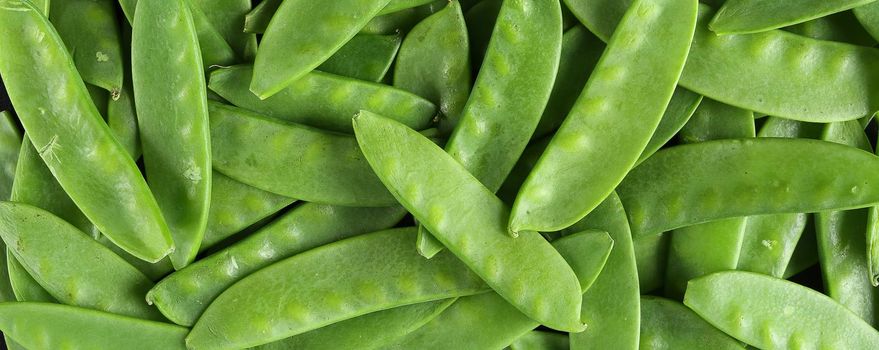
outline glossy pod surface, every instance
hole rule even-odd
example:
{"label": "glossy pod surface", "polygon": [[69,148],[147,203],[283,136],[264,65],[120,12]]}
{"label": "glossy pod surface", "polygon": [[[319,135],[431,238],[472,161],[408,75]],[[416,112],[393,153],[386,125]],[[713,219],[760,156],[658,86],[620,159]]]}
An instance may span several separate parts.
{"label": "glossy pod surface", "polygon": [[678,302],[662,298],[648,297],[641,297],[641,328],[640,349],[653,349],[657,350],[664,349],[694,349],[698,348],[713,349],[745,349],[744,345],[719,330],[701,318],[694,312]]}
{"label": "glossy pod surface", "polygon": [[398,34],[384,35],[375,35],[364,34],[356,36],[349,41],[332,56],[321,64],[316,70],[357,79],[374,82],[380,82],[388,72],[395,61],[402,41],[402,36]]}
{"label": "glossy pod surface", "polygon": [[114,100],[118,99],[118,95],[123,83],[123,62],[119,24],[115,17],[115,0],[68,0],[54,2],[49,18],[70,51],[77,69],[85,82],[98,86],[110,92]]}
{"label": "glossy pod surface", "polygon": [[805,0],[795,1],[727,0],[720,8],[709,24],[710,29],[719,34],[737,34],[752,33],[775,29],[807,21],[871,3],[876,0]]}

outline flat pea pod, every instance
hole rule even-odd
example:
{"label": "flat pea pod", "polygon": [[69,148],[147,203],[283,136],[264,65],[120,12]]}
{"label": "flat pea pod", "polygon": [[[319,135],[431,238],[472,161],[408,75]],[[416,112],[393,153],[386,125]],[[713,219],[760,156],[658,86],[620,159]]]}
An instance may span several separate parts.
{"label": "flat pea pod", "polygon": [[469,9],[465,14],[465,20],[467,25],[472,62],[473,67],[481,67],[483,62],[484,57],[496,23],[500,9],[503,3],[503,0],[485,0],[478,3]]}
{"label": "flat pea pod", "polygon": [[859,22],[868,33],[875,39],[879,38],[879,3],[873,3],[855,8],[852,11]]}
{"label": "flat pea pod", "polygon": [[156,198],[170,229],[175,248],[169,257],[175,268],[180,269],[194,260],[204,234],[209,211],[211,180],[211,146],[206,91],[198,39],[190,12],[185,0],[139,0],[132,33],[132,76],[139,128],[147,180]]}
{"label": "flat pea pod", "polygon": [[333,54],[347,42],[388,4],[390,0],[341,0],[330,2],[315,2],[308,0],[292,0],[281,3],[266,30],[260,43],[260,47],[255,59],[252,79],[250,83],[250,90],[262,100],[274,95],[318,66]]}
{"label": "flat pea pod", "polygon": [[68,0],[55,2],[50,16],[50,20],[70,52],[77,69],[85,82],[98,86],[110,92],[115,101],[123,84],[123,62],[120,33],[120,27],[115,17],[115,0]]}
{"label": "flat pea pod", "polygon": [[[60,39],[47,20],[28,1],[4,0],[0,2],[0,36],[19,38],[0,42],[0,71],[20,119],[36,148],[56,179],[86,216],[115,243],[138,258],[153,262],[160,260],[172,250],[170,234],[155,200],[134,162],[114,137],[90,100],[86,89]],[[25,62],[20,57],[34,57]]]}
{"label": "flat pea pod", "polygon": [[876,0],[815,0],[781,1],[741,0],[726,0],[714,16],[708,26],[714,32],[720,34],[745,34],[761,32],[801,23],[868,4]]}
{"label": "flat pea pod", "polygon": [[673,94],[671,99],[659,123],[636,163],[639,164],[657,151],[677,134],[683,126],[687,123],[703,100],[703,96],[692,92],[678,86]]}
{"label": "flat pea pod", "polygon": [[701,103],[685,126],[679,131],[678,136],[682,143],[694,143],[722,139],[756,137],[753,112],[731,106],[709,99],[703,99]]}
{"label": "flat pea pod", "polygon": [[661,234],[641,237],[633,240],[633,245],[637,269],[637,273],[639,288],[642,294],[649,293],[655,291],[664,285],[666,278],[666,271],[668,266],[671,237],[671,232],[666,232]]}
{"label": "flat pea pod", "polygon": [[190,0],[192,5],[202,11],[209,22],[216,31],[220,33],[224,39],[234,51],[240,60],[252,60],[255,55],[257,42],[255,35],[246,33],[242,30],[245,20],[245,15],[251,11],[252,3],[248,0]]}
{"label": "flat pea pod", "polygon": [[390,69],[396,58],[401,45],[402,36],[398,34],[384,35],[377,35],[361,34],[355,36],[343,46],[332,56],[321,64],[317,69],[324,72],[372,82],[380,82]]}
{"label": "flat pea pod", "polygon": [[406,33],[421,21],[447,4],[449,0],[437,0],[429,4],[413,8],[406,9],[384,15],[376,16],[363,27],[360,32],[362,34],[383,34]]}
{"label": "flat pea pod", "polygon": [[[785,28],[784,30],[815,39],[841,42],[864,46],[875,46],[878,42],[864,28],[859,22],[853,11],[845,11]],[[873,5],[864,5],[863,7]]]}
{"label": "flat pea pod", "polygon": [[535,330],[527,333],[516,339],[509,347],[510,350],[565,350],[569,349],[569,337],[565,334]]}
{"label": "flat pea pod", "polygon": [[[14,297],[10,300],[4,301],[20,301],[41,302],[58,303],[56,299],[43,288],[30,274],[21,264],[9,250],[6,254],[7,271]],[[4,249],[6,248],[4,243]]]}
{"label": "flat pea pod", "polygon": [[0,260],[0,302],[14,301],[17,299],[9,276],[9,271],[8,260],[14,260],[6,251],[5,243],[0,245],[1,250],[0,257],[3,260]]}
{"label": "flat pea pod", "polygon": [[282,0],[263,0],[250,10],[245,17],[244,32],[246,33],[261,34],[263,33],[282,2]]}
{"label": "flat pea pod", "polygon": [[185,349],[184,339],[188,330],[179,326],[129,317],[77,307],[46,303],[22,302],[20,303],[0,303],[0,329],[7,335],[29,349],[156,349]]}
{"label": "flat pea pod", "polygon": [[731,271],[716,273],[693,280],[689,283],[684,303],[701,317],[725,333],[760,349],[785,349],[807,347],[819,349],[846,349],[867,348],[879,343],[879,332],[830,298],[806,287],[780,279],[748,272]]}
{"label": "flat pea pod", "polygon": [[213,246],[246,228],[295,202],[295,199],[274,194],[242,183],[232,179],[214,170],[212,174],[211,203],[206,229],[200,250],[202,251]]}
{"label": "flat pea pod", "polygon": [[[9,249],[31,275],[54,297],[64,303],[135,317],[150,319],[161,319],[161,315],[143,302],[143,297],[154,284],[139,271],[112,252],[66,222],[54,215],[41,209],[24,204],[11,202],[0,202],[0,235],[7,244]],[[70,260],[89,263],[85,264],[68,264]]]}
{"label": "flat pea pod", "polygon": [[[539,323],[525,315],[495,292],[490,292],[477,295],[461,297],[438,316],[420,328],[382,347],[382,349],[444,349],[448,348],[499,349],[510,344],[523,334],[538,327]],[[586,232],[569,235],[553,242],[553,245],[571,265],[577,275],[582,289],[587,291],[592,288],[592,284],[603,268],[611,268],[605,263],[613,243],[606,232],[590,230]],[[503,325],[503,327],[479,327],[484,324]]]}
{"label": "flat pea pod", "polygon": [[270,98],[263,100],[257,98],[247,90],[247,83],[252,75],[252,68],[248,66],[236,66],[216,70],[211,75],[209,88],[234,105],[280,119],[337,132],[352,133],[351,116],[361,109],[367,109],[395,119],[415,129],[423,129],[429,126],[436,112],[436,107],[427,100],[405,91],[379,84],[362,81],[321,72],[311,72]]}
{"label": "flat pea pod", "polygon": [[814,222],[813,215],[810,215],[805,229],[799,240],[781,278],[787,279],[804,271],[818,262],[817,241]]}
{"label": "flat pea pod", "polygon": [[348,135],[333,133],[283,121],[271,119],[245,110],[215,102],[210,102],[212,146],[214,169],[234,179],[263,190],[301,200],[326,204],[376,207],[396,205],[396,201],[372,170],[360,150],[354,137]]}
{"label": "flat pea pod", "polygon": [[[683,87],[726,104],[769,115],[804,121],[819,122],[841,121],[860,118],[879,109],[871,84],[879,78],[879,50],[852,45],[815,40],[777,30],[749,35],[736,35],[718,36],[706,27],[714,12],[708,5],[700,5],[699,19],[693,43],[680,82]],[[582,23],[600,38],[608,39],[631,1],[609,0],[578,1],[565,0],[566,4]],[[809,76],[811,79],[789,79],[790,76]]]}
{"label": "flat pea pod", "polygon": [[[504,204],[461,165],[427,138],[399,123],[363,110],[354,119],[354,127],[358,142],[366,158],[379,177],[401,204],[445,246],[485,281],[495,291],[526,315],[551,328],[568,331],[582,331],[585,326],[579,321],[581,296],[576,276],[564,259],[537,232],[524,232],[513,238],[504,225],[510,214]],[[537,265],[544,267],[539,270],[528,268]],[[472,235],[473,230],[481,231],[480,235]],[[551,289],[543,288],[553,284]]]}
{"label": "flat pea pod", "polygon": [[[810,212],[866,207],[879,203],[879,187],[873,183],[869,174],[879,171],[879,158],[867,152],[850,147],[817,140],[756,138],[711,141],[675,147],[660,151],[630,172],[618,189],[628,214],[634,236],[650,235],[689,225],[732,217],[753,215]],[[842,175],[834,169],[851,169]],[[687,203],[701,203],[697,210]]]}
{"label": "flat pea pod", "polygon": [[458,1],[449,1],[448,6],[420,22],[406,37],[400,49],[394,71],[394,86],[426,98],[438,106],[439,112],[438,128],[441,134],[448,134],[455,128],[469,97],[471,80],[469,49],[466,24]]}
{"label": "flat pea pod", "polygon": [[[428,261],[413,250],[416,227],[387,230],[350,238],[323,246],[281,261],[254,273],[232,286],[211,303],[194,326],[186,341],[189,347],[195,349],[236,349],[263,344],[299,334],[324,326],[368,313],[406,305],[479,293],[488,289],[484,282],[453,255],[441,253]],[[248,305],[248,310],[242,314],[240,305]],[[271,322],[272,326],[267,329],[262,325]],[[254,290],[263,291],[255,295]]]}
{"label": "flat pea pod", "polygon": [[[673,0],[639,1],[634,2],[619,26],[573,108],[522,187],[513,205],[509,226],[513,232],[525,230],[548,231],[560,230],[577,222],[598,205],[620,182],[641,155],[659,123],[670,100],[687,57],[695,26],[698,2]],[[631,96],[639,96],[636,103],[630,103]],[[633,78],[620,80],[623,75]]]}
{"label": "flat pea pod", "polygon": [[416,330],[437,316],[454,302],[456,298],[440,300],[403,306],[371,313],[336,323],[292,337],[256,347],[255,350],[319,349],[336,350],[343,349],[360,350],[377,349]]}
{"label": "flat pea pod", "polygon": [[695,349],[699,348],[710,349],[745,349],[742,344],[711,325],[681,303],[674,301],[657,297],[647,296],[641,298],[641,326],[640,349]]}
{"label": "flat pea pod", "polygon": [[[867,244],[863,235],[867,230],[867,221],[868,209],[856,209],[858,210],[820,212],[815,214],[815,223],[819,262],[827,295],[846,307],[872,326],[879,324],[879,289],[874,288],[871,283],[867,253]],[[857,120],[827,124],[821,139],[871,151],[870,142]]]}
{"label": "flat pea pod", "polygon": [[760,273],[778,278],[782,278],[798,242],[801,238],[805,228],[808,214],[777,214],[775,215],[757,215],[748,217],[745,230],[745,236],[743,240],[736,269],[739,270]]}
{"label": "flat pea pod", "polygon": [[364,233],[389,228],[398,222],[406,212],[401,207],[377,208],[364,208],[342,207],[306,203],[292,210],[270,224],[239,242],[170,275],[158,283],[147,295],[148,302],[155,304],[168,319],[178,324],[191,326],[214,299],[225,290],[246,276],[283,259],[319,246]]}
{"label": "flat pea pod", "polygon": [[0,111],[0,199],[9,199],[12,192],[13,185],[17,163],[22,142],[22,133],[19,129],[11,113],[7,111]]}
{"label": "flat pea pod", "polygon": [[428,4],[435,0],[391,0],[379,13],[379,15],[382,15],[391,13]]}
{"label": "flat pea pod", "polygon": [[566,229],[563,234],[585,229],[596,229],[608,232],[615,243],[603,270],[591,287],[584,293],[582,303],[582,316],[589,327],[587,331],[571,334],[571,349],[613,348],[618,349],[638,349],[639,339],[640,309],[638,273],[632,239],[624,207],[616,193],[612,192],[608,198],[581,221]]}
{"label": "flat pea pod", "polygon": [[108,103],[107,114],[107,124],[117,139],[129,155],[134,159],[139,159],[142,153],[136,110],[131,82],[126,79],[117,99]]}

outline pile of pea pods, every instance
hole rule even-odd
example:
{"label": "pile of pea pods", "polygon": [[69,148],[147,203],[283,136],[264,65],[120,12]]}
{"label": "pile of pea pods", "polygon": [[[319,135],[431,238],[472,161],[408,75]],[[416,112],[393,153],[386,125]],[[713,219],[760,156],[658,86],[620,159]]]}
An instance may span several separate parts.
{"label": "pile of pea pods", "polygon": [[879,343],[879,157],[875,153],[879,88],[879,0],[0,0],[0,191],[0,327],[8,350],[79,349],[515,349],[878,349]]}

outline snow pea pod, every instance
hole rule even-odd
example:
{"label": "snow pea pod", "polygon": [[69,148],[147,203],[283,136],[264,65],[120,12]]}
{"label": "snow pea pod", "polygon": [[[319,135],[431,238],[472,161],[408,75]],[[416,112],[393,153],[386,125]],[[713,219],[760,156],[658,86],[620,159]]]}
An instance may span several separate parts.
{"label": "snow pea pod", "polygon": [[244,183],[266,191],[306,201],[339,205],[377,207],[395,205],[396,201],[372,170],[360,150],[354,136],[332,133],[287,122],[271,119],[245,110],[215,102],[210,102],[212,145],[214,168],[219,172]]}
{"label": "snow pea pod", "polygon": [[[254,273],[232,286],[211,303],[199,319],[186,339],[187,345],[194,349],[236,349],[264,344],[368,313],[406,305],[480,293],[488,289],[484,282],[453,255],[441,253],[427,261],[413,250],[416,227],[386,230],[350,238],[323,246],[281,261]],[[240,305],[248,305],[247,311],[242,313]],[[267,328],[262,326],[269,323],[273,326]]]}
{"label": "snow pea pod", "polygon": [[283,0],[263,0],[245,15],[244,33],[263,34],[271,19],[277,11],[277,10]]}
{"label": "snow pea pod", "polygon": [[70,51],[77,69],[85,82],[95,85],[109,91],[114,100],[118,98],[119,91],[123,83],[123,63],[120,33],[121,29],[116,19],[115,0],[68,0],[55,2],[49,19]]}
{"label": "snow pea pod", "polygon": [[806,287],[780,279],[748,272],[731,271],[717,273],[696,279],[689,283],[684,303],[712,325],[741,341],[762,349],[784,349],[810,347],[818,349],[845,349],[868,348],[879,343],[879,332],[832,299]]}
{"label": "snow pea pod", "polygon": [[447,7],[422,21],[406,36],[396,61],[393,86],[426,98],[438,106],[439,112],[438,129],[444,135],[450,133],[456,126],[470,94],[471,74],[470,70],[469,45],[466,26],[458,1],[450,1]]}
{"label": "snow pea pod", "polygon": [[402,36],[398,34],[386,35],[377,35],[361,34],[354,37],[343,46],[332,56],[321,64],[317,69],[324,72],[372,82],[380,82],[390,69],[400,48]]}
{"label": "snow pea pod", "polygon": [[484,57],[497,20],[500,9],[503,3],[501,0],[486,0],[480,2],[472,7],[465,14],[465,19],[467,26],[473,67],[481,67],[483,62]]}
{"label": "snow pea pod", "polygon": [[648,296],[641,298],[641,326],[640,349],[695,349],[699,348],[710,349],[745,349],[742,344],[711,325],[691,310],[678,302],[661,298]]}
{"label": "snow pea pod", "polygon": [[375,17],[366,24],[361,30],[360,34],[384,34],[405,33],[425,18],[436,12],[445,6],[449,0],[437,0],[433,2],[419,7],[411,8],[380,16]]}
{"label": "snow pea pod", "polygon": [[[47,20],[29,2],[16,0],[1,0],[0,5],[0,37],[15,37],[19,39],[0,41],[0,71],[20,119],[41,156],[59,183],[88,218],[115,243],[133,255],[151,262],[158,261],[172,250],[170,235],[159,208],[134,162],[114,137],[90,100],[86,89],[60,39]],[[20,57],[33,57],[22,61]]]}
{"label": "snow pea pod", "polygon": [[255,59],[252,79],[249,85],[252,92],[262,100],[274,95],[318,66],[347,42],[388,4],[390,0],[340,0],[329,2],[315,2],[308,0],[290,0],[281,3],[266,30],[260,43],[260,47]]}
{"label": "snow pea pod", "polygon": [[659,123],[636,163],[636,165],[642,162],[657,151],[677,134],[680,129],[687,123],[703,100],[703,96],[692,92],[681,87],[677,87]]}
{"label": "snow pea pod", "polygon": [[188,330],[178,326],[65,305],[28,302],[30,303],[0,303],[0,330],[27,348],[32,349],[166,349],[185,349],[184,339]]}
{"label": "snow pea pod", "polygon": [[[0,235],[7,244],[9,249],[31,275],[54,297],[64,303],[136,317],[150,319],[161,319],[161,315],[144,303],[142,298],[153,284],[148,278],[121,258],[68,223],[44,210],[24,204],[11,202],[0,202]],[[70,264],[69,261],[87,262],[87,264]]]}
{"label": "snow pea pod", "polygon": [[[509,226],[513,232],[525,230],[548,231],[560,230],[577,222],[598,205],[620,182],[641,155],[654,132],[668,105],[686,60],[695,27],[698,2],[677,0],[639,1],[634,2],[611,39],[606,50],[573,108],[522,187],[513,205]],[[631,103],[632,96],[639,96],[636,103]]]}
{"label": "snow pea pod", "polygon": [[565,350],[569,349],[569,337],[564,334],[535,330],[524,334],[515,340],[509,347],[510,350]]}
{"label": "snow pea pod", "polygon": [[[784,28],[784,30],[797,34],[816,39],[841,42],[864,46],[875,46],[878,42],[864,28],[859,22],[853,11],[847,11],[819,18],[790,27]],[[864,5],[863,7],[873,5]]]}
{"label": "snow pea pod", "polygon": [[7,252],[6,263],[7,261],[8,274],[14,296],[11,300],[4,301],[37,302],[41,302],[58,303],[58,301],[47,292],[24,268],[11,252]]}
{"label": "snow pea pod", "polygon": [[709,29],[719,34],[744,34],[762,32],[804,22],[872,3],[876,0],[810,0],[786,1],[736,0],[727,0],[716,13],[708,25]]}
{"label": "snow pea pod", "polygon": [[256,53],[256,47],[257,43],[255,35],[246,33],[242,30],[245,22],[245,15],[251,11],[252,3],[248,0],[190,0],[192,5],[202,11],[213,28],[222,35],[226,43],[232,48],[239,60],[252,60]]}
{"label": "snow pea pod", "polygon": [[[362,110],[354,119],[355,134],[366,159],[397,200],[446,247],[482,278],[499,294],[525,314],[551,328],[568,331],[581,331],[585,328],[579,319],[581,296],[576,276],[564,259],[537,232],[523,232],[517,237],[512,237],[504,225],[510,214],[504,204],[461,165],[427,138],[397,122]],[[479,235],[470,234],[474,229],[480,231]],[[539,271],[528,266],[542,266]],[[554,285],[550,290],[540,286]]]}
{"label": "snow pea pod", "polygon": [[225,290],[246,276],[283,259],[307,250],[345,238],[390,227],[397,223],[406,212],[400,207],[378,208],[339,207],[307,203],[294,209],[272,223],[239,242],[170,275],[158,283],[147,295],[147,300],[156,305],[163,314],[175,323],[187,326],[192,326],[212,301]]}
{"label": "snow pea pod", "polygon": [[414,331],[433,319],[452,304],[457,298],[448,299],[403,306],[371,313],[329,325],[309,332],[253,348],[257,350],[318,349],[336,350],[340,349],[365,350],[381,348],[387,344]]}
{"label": "snow pea pod", "polygon": [[247,90],[247,83],[252,77],[252,66],[236,66],[216,70],[211,75],[209,88],[234,105],[280,119],[337,132],[352,133],[351,116],[361,109],[366,109],[395,119],[415,129],[423,129],[429,127],[437,108],[429,101],[408,92],[383,85],[338,76],[321,72],[311,72],[270,98],[261,100]]}
{"label": "snow pea pod", "polygon": [[391,0],[379,13],[379,15],[382,15],[391,13],[428,4],[435,0]]}
{"label": "snow pea pod", "polygon": [[868,33],[875,39],[879,38],[879,3],[873,3],[855,8],[852,11],[859,22]]}
{"label": "snow pea pod", "polygon": [[195,259],[204,233],[209,211],[211,180],[211,147],[206,91],[198,40],[189,7],[184,0],[139,0],[132,33],[132,76],[139,128],[147,179],[170,229],[175,248],[169,257],[175,268],[180,269]]}
{"label": "snow pea pod", "polygon": [[753,112],[731,106],[709,99],[703,99],[701,103],[685,126],[679,131],[678,136],[682,143],[694,143],[722,139],[756,137]]}
{"label": "snow pea pod", "polygon": [[0,111],[0,199],[4,200],[9,199],[12,192],[14,178],[22,142],[22,133],[16,123],[12,114],[7,111]]}
{"label": "snow pea pod", "polygon": [[777,214],[775,215],[757,215],[748,217],[746,224],[745,232],[737,265],[736,270],[760,273],[779,278],[783,277],[785,270],[804,231],[808,214]]}
{"label": "snow pea pod", "polygon": [[646,294],[655,291],[664,285],[666,278],[666,270],[668,265],[669,255],[669,249],[671,238],[671,232],[666,232],[661,234],[648,236],[638,237],[632,241],[634,250],[639,288],[642,294]]}
{"label": "snow pea pod", "polygon": [[[822,141],[798,139],[757,139],[711,141],[669,148],[658,152],[629,173],[618,189],[631,223],[633,235],[638,236],[654,234],[689,225],[732,217],[752,215],[809,212],[867,207],[879,203],[879,186],[873,183],[871,174],[879,171],[879,158],[862,150]],[[686,204],[699,202],[698,209]],[[834,169],[850,169],[843,174]]]}

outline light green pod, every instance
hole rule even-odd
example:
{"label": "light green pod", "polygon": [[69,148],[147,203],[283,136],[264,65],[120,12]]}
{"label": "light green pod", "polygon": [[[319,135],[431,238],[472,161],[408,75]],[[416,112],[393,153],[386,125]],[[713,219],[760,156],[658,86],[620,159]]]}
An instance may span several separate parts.
{"label": "light green pod", "polygon": [[209,88],[234,105],[276,118],[327,130],[352,134],[351,117],[361,109],[373,111],[397,120],[412,128],[419,130],[427,128],[435,116],[436,108],[431,102],[408,92],[384,85],[339,76],[321,72],[311,72],[270,98],[261,100],[247,90],[247,83],[252,75],[252,68],[248,66],[236,66],[215,70],[211,75]]}
{"label": "light green pod", "polygon": [[121,30],[116,18],[115,0],[66,0],[55,2],[50,16],[50,21],[61,37],[70,52],[77,69],[85,82],[102,88],[110,92],[113,100],[117,100],[123,83],[123,62],[121,42]]}
{"label": "light green pod", "polygon": [[639,348],[644,350],[701,349],[745,349],[744,345],[719,330],[701,318],[694,312],[678,302],[656,297],[649,296],[641,298],[641,335]]}
{"label": "light green pod", "polygon": [[671,232],[666,232],[657,235],[643,236],[633,240],[633,245],[637,270],[637,278],[640,292],[644,294],[655,292],[664,285],[666,278],[666,270],[668,266],[669,256],[669,249],[671,238]]}
{"label": "light green pod", "polygon": [[524,334],[515,340],[509,347],[510,350],[565,350],[569,349],[569,338],[566,334],[534,330]]}
{"label": "light green pod", "polygon": [[[784,30],[811,38],[822,40],[835,41],[870,47],[876,45],[877,41],[871,35],[859,22],[858,18],[854,15],[854,11],[846,11],[815,19],[786,28]],[[875,6],[870,4],[859,7]]]}
{"label": "light green pod", "polygon": [[402,36],[398,34],[386,35],[377,35],[361,34],[354,37],[343,46],[332,56],[321,64],[316,70],[371,82],[381,82],[394,63],[402,42]]}
{"label": "light green pod", "polygon": [[871,3],[876,0],[800,0],[796,1],[726,0],[714,16],[708,26],[714,32],[720,34],[744,34],[761,32],[788,26],[826,16]]}
{"label": "light green pod", "polygon": [[0,111],[0,199],[6,200],[10,198],[12,191],[19,154],[22,142],[22,133],[19,129],[12,114],[7,111]]}
{"label": "light green pod", "polygon": [[782,278],[799,240],[800,240],[805,228],[808,214],[777,214],[775,215],[757,215],[748,217],[736,270],[760,273],[778,278]]}
{"label": "light green pod", "polygon": [[47,292],[30,274],[15,257],[11,251],[7,251],[6,259],[8,271],[8,275],[14,296],[11,300],[4,300],[6,301],[39,302],[58,303],[58,301]]}
{"label": "light green pod", "polygon": [[[114,137],[90,100],[87,92],[62,41],[46,19],[28,1],[2,0],[0,4],[0,37],[15,37],[19,40],[0,42],[0,71],[20,119],[36,148],[56,179],[86,216],[115,243],[133,255],[151,262],[158,261],[172,250],[170,235],[158,205],[134,162]],[[29,60],[21,60],[21,57],[33,57]]]}
{"label": "light green pod", "polygon": [[716,273],[696,279],[689,283],[684,303],[704,319],[722,331],[746,343],[762,349],[787,349],[808,347],[818,349],[854,349],[869,348],[879,343],[879,332],[833,300],[811,289],[781,279],[748,272],[729,271]]}
{"label": "light green pod", "polygon": [[318,66],[331,56],[349,40],[388,4],[390,0],[338,0],[330,2],[316,2],[309,0],[290,0],[281,3],[263,35],[254,64],[253,77],[249,85],[252,92],[262,100],[274,95]]}
{"label": "light green pod", "polygon": [[345,238],[390,227],[397,223],[406,212],[401,207],[377,208],[364,208],[342,207],[306,203],[296,208],[250,236],[163,279],[147,295],[148,302],[155,304],[164,315],[173,322],[187,326],[193,325],[208,305],[225,290],[246,276],[290,256]]}
{"label": "light green pod", "polygon": [[184,338],[189,330],[178,326],[70,306],[44,303],[0,303],[0,330],[7,335],[29,349],[129,349],[134,350],[163,349],[168,350],[185,349]]}
{"label": "light green pod", "polygon": [[[161,315],[143,302],[143,298],[153,283],[139,271],[109,250],[61,219],[41,209],[24,204],[11,202],[0,202],[0,237],[9,244],[8,248],[34,278],[54,297],[63,303],[130,316],[149,319],[161,319]],[[70,261],[85,262],[84,264],[71,264]]]}
{"label": "light green pod", "polygon": [[368,207],[378,207],[395,205],[396,201],[372,170],[360,150],[353,136],[328,132],[279,120],[274,120],[245,110],[215,102],[210,102],[212,146],[214,169],[238,181],[266,191],[306,201],[327,204]]}
{"label": "light green pod", "polygon": [[[513,205],[509,226],[513,232],[532,230],[539,231],[552,231],[564,229],[581,219],[593,209],[619,184],[641,155],[654,132],[670,100],[687,57],[696,21],[697,1],[662,0],[658,1],[636,1],[623,19],[569,115],[524,183]],[[632,96],[637,96],[637,103],[631,103]]]}
{"label": "light green pod", "polygon": [[277,11],[283,0],[263,0],[249,11],[245,17],[244,33],[263,34],[271,19]]}
{"label": "light green pod", "polygon": [[192,5],[201,10],[213,28],[222,35],[224,39],[236,54],[239,60],[251,61],[256,53],[256,36],[242,30],[245,22],[245,16],[251,11],[252,3],[248,0],[190,0]]}
{"label": "light green pod", "polygon": [[[428,261],[413,251],[416,227],[387,230],[350,238],[314,249],[279,262],[255,272],[229,288],[210,304],[186,338],[187,346],[193,349],[237,349],[264,344],[368,313],[406,305],[480,293],[488,289],[482,280],[451,254],[441,254]],[[242,312],[241,305],[247,305],[247,310]]]}
{"label": "light green pod", "polygon": [[802,272],[818,263],[817,241],[814,222],[813,215],[809,215],[805,229],[799,240],[784,272],[781,278],[787,279]]}
{"label": "light green pod", "polygon": [[[629,173],[617,189],[626,208],[634,237],[655,234],[677,228],[725,218],[753,215],[810,212],[868,207],[879,203],[879,185],[873,182],[873,173],[879,172],[879,158],[868,152],[828,142],[799,139],[768,139],[759,138],[711,141],[674,147],[658,152]],[[849,169],[842,174],[836,169]],[[697,208],[689,203],[701,203]]]}
{"label": "light green pod", "polygon": [[379,13],[379,15],[382,15],[391,13],[428,4],[435,0],[391,0]]}
{"label": "light green pod", "polygon": [[374,34],[385,35],[399,33],[405,34],[422,20],[439,10],[447,5],[448,0],[437,0],[429,4],[413,8],[410,8],[384,15],[376,16],[371,20],[361,29],[360,34]]}
{"label": "light green pod", "polygon": [[198,39],[189,9],[184,0],[165,1],[161,0],[139,0],[132,33],[132,73],[137,115],[147,179],[168,224],[175,247],[170,257],[175,268],[180,269],[194,260],[204,234],[209,211],[211,180],[211,146],[206,91]]}
{"label": "light green pod", "polygon": [[[581,295],[575,274],[564,260],[540,234],[533,232],[523,232],[517,237],[512,237],[504,225],[509,215],[507,207],[461,165],[427,138],[399,123],[363,110],[354,119],[354,127],[358,142],[364,155],[381,180],[399,202],[446,247],[482,278],[494,290],[526,315],[551,328],[567,331],[581,332],[585,327],[580,321]],[[528,267],[537,265],[543,266],[539,270]],[[474,229],[483,234],[473,236]],[[554,285],[550,290],[541,286]]]}
{"label": "light green pod", "polygon": [[223,37],[212,24],[206,14],[200,8],[190,1],[186,1],[185,6],[188,10],[198,42],[198,49],[201,54],[200,58],[202,62],[203,67],[210,68],[217,66],[224,66],[232,64],[236,61],[235,53]]}
{"label": "light green pod", "polygon": [[874,39],[879,38],[879,3],[873,3],[861,6],[853,9],[853,12],[858,21],[863,27]]}

